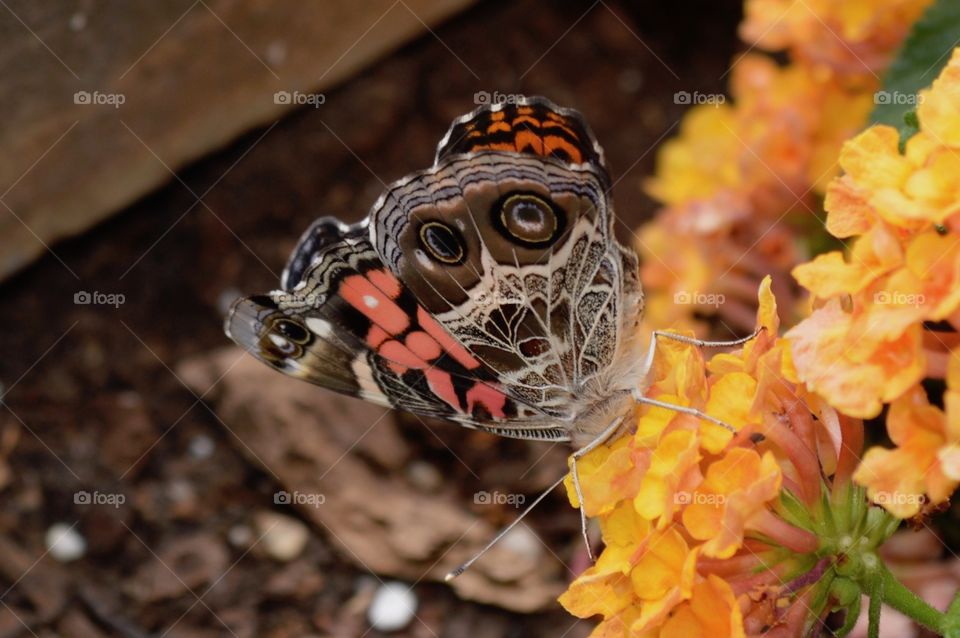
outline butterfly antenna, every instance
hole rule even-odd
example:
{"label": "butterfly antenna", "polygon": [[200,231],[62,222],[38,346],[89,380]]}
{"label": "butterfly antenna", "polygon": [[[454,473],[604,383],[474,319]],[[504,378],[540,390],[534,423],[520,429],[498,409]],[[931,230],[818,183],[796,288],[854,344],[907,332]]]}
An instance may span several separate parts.
{"label": "butterfly antenna", "polygon": [[504,528],[489,542],[478,552],[472,556],[469,560],[450,572],[445,576],[444,580],[448,582],[459,576],[469,569],[475,562],[500,541],[515,527],[552,491],[566,479],[566,473],[557,480],[545,490],[515,519],[510,524]]}

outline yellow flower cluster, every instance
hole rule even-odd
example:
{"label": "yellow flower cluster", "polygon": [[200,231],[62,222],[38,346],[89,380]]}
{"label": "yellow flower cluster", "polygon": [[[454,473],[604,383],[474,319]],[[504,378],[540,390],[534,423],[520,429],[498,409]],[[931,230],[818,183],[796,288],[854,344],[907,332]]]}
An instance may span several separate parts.
{"label": "yellow flower cluster", "polygon": [[[899,131],[887,126],[873,126],[846,143],[839,158],[845,174],[830,183],[826,196],[827,228],[832,235],[850,241],[849,250],[826,253],[794,269],[794,276],[815,297],[813,313],[789,332],[798,378],[838,410],[853,417],[877,417],[885,403],[891,403],[886,425],[896,450],[870,450],[856,476],[874,499],[900,518],[918,514],[926,499],[935,504],[945,502],[960,480],[960,370],[955,353],[960,322],[960,52],[958,48],[932,87],[919,93],[917,113],[920,130],[906,141],[901,154]],[[923,377],[947,378],[946,411],[929,404],[920,382]]]}
{"label": "yellow flower cluster", "polygon": [[[647,184],[648,193],[666,205],[638,236],[639,250],[645,255],[642,278],[648,297],[648,325],[704,330],[693,319],[694,313],[716,315],[736,332],[750,325],[752,294],[763,275],[772,274],[777,282],[788,282],[787,272],[806,254],[796,228],[818,226],[819,197],[838,170],[836,159],[842,143],[862,128],[873,106],[880,75],[911,25],[931,0],[748,0],[741,34],[752,49],[789,52],[790,64],[782,67],[764,54],[750,52],[733,61],[729,90],[732,102],[701,104],[690,109],[682,120],[679,136],[663,145],[658,152],[656,174]],[[777,290],[788,311],[793,311],[792,290],[788,286]]]}
{"label": "yellow flower cluster", "polygon": [[[836,413],[817,396],[798,387],[787,342],[777,337],[779,321],[768,277],[760,286],[759,335],[737,352],[716,354],[706,363],[699,349],[667,339],[658,347],[647,396],[667,403],[699,409],[734,427],[735,433],[715,423],[655,406],[638,407],[636,432],[586,454],[578,466],[585,513],[599,519],[605,547],[597,562],[576,579],[559,600],[569,612],[579,617],[602,616],[592,637],[652,636],[686,638],[691,636],[736,637],[770,631],[794,636],[824,610],[825,602],[810,594],[817,579],[804,577],[820,563],[820,542],[804,512],[824,499],[824,476],[834,475],[834,485],[847,483],[859,450],[861,425]],[[567,490],[573,506],[580,506],[569,478]]]}

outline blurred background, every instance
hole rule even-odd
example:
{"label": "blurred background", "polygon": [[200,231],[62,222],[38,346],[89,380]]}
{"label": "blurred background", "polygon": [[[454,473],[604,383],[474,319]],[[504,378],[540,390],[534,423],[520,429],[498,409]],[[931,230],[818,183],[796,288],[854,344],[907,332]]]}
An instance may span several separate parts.
{"label": "blurred background", "polygon": [[721,93],[737,47],[738,2],[473,2],[469,0],[269,1],[258,0],[169,0],[164,2],[0,0],[0,118],[0,397],[0,637],[413,636],[586,636],[592,623],[567,616],[554,600],[586,562],[576,514],[559,489],[504,543],[449,587],[442,576],[475,551],[566,469],[565,447],[506,440],[361,404],[279,376],[227,344],[221,318],[235,296],[272,289],[299,234],[320,214],[360,220],[386,184],[431,164],[436,145],[454,117],[509,94],[542,95],[583,112],[608,154],[622,241],[655,209],[641,189],[659,143],[677,133],[684,92]]}

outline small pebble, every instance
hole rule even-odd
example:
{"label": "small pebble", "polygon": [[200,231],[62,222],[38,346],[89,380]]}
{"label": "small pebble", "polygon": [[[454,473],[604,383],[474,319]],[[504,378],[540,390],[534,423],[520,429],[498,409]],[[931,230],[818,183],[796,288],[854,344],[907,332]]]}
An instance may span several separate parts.
{"label": "small pebble", "polygon": [[281,41],[274,41],[269,44],[266,49],[265,56],[269,63],[274,66],[281,66],[287,58],[287,47],[285,42]]}
{"label": "small pebble", "polygon": [[253,532],[250,527],[246,525],[239,524],[233,526],[228,530],[227,537],[228,542],[234,547],[240,549],[248,549],[255,539]]}
{"label": "small pebble", "polygon": [[431,493],[438,491],[443,485],[443,477],[437,468],[433,465],[424,461],[414,461],[408,466],[407,475],[409,480],[412,485],[422,492]]}
{"label": "small pebble", "polygon": [[56,523],[48,528],[45,537],[45,543],[50,555],[55,559],[61,562],[70,562],[83,557],[87,546],[86,540],[77,530],[75,525],[70,525],[63,523]]}
{"label": "small pebble", "polygon": [[513,552],[525,558],[534,559],[540,558],[543,551],[543,544],[532,530],[523,524],[512,529],[501,541],[503,546]]}
{"label": "small pebble", "polygon": [[408,625],[415,616],[418,602],[415,594],[406,584],[399,582],[387,582],[379,587],[375,593],[368,609],[368,620],[374,629],[387,632],[400,630]]}
{"label": "small pebble", "polygon": [[213,453],[216,445],[210,437],[201,434],[193,438],[189,443],[188,452],[192,458],[201,460],[209,458]]}
{"label": "small pebble", "polygon": [[195,492],[193,486],[189,481],[182,479],[175,479],[167,485],[167,496],[172,502],[177,503],[187,502],[195,498]]}
{"label": "small pebble", "polygon": [[296,558],[302,553],[309,539],[309,530],[303,523],[296,519],[271,512],[262,512],[255,517],[255,523],[258,533],[258,537],[262,537],[260,541],[268,555],[278,561],[287,562]]}
{"label": "small pebble", "polygon": [[69,21],[69,26],[72,31],[78,32],[84,29],[87,23],[87,15],[81,12],[77,12],[72,15]]}

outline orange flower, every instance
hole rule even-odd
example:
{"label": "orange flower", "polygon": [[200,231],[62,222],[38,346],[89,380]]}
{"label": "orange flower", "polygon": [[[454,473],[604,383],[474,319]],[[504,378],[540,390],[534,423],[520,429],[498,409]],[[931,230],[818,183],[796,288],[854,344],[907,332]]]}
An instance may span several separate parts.
{"label": "orange flower", "polygon": [[855,328],[855,317],[842,308],[839,300],[834,299],[812,313],[811,317],[803,321],[786,334],[793,344],[793,360],[799,374],[808,388],[824,397],[829,404],[846,414],[861,418],[870,418],[879,414],[883,404],[896,398],[921,379],[925,365],[920,338],[920,329],[918,325],[892,340],[884,340],[870,330],[883,331],[882,323],[874,322],[866,326],[866,333]]}
{"label": "orange flower", "polygon": [[[711,464],[707,470],[705,480],[691,496],[691,503],[684,509],[682,518],[684,526],[693,537],[706,542],[703,547],[704,555],[720,558],[730,558],[742,544],[747,528],[759,529],[759,524],[764,521],[768,512],[767,505],[779,495],[782,477],[780,468],[770,451],[762,457],[753,450],[741,448],[733,448],[721,459]],[[807,549],[813,552],[815,546]]]}
{"label": "orange flower", "polygon": [[887,431],[896,448],[892,450],[873,448],[867,452],[853,479],[866,486],[871,499],[899,518],[907,518],[917,515],[927,500],[935,505],[947,501],[960,482],[960,358],[951,355],[948,377],[948,389],[944,399],[946,411],[930,404],[922,387],[914,387],[891,404],[887,420]]}
{"label": "orange flower", "polygon": [[690,638],[694,636],[727,636],[731,638],[744,638],[743,621],[740,609],[732,590],[727,582],[716,576],[712,575],[694,586],[690,600],[678,606],[664,625],[660,634],[660,638]]}
{"label": "orange flower", "polygon": [[835,72],[851,75],[865,75],[877,73],[886,65],[888,54],[905,36],[908,28],[922,13],[932,0],[846,0],[842,2],[827,0],[807,0],[800,2],[789,0],[747,0],[745,8],[746,18],[741,27],[741,36],[745,41],[770,51],[788,49],[792,57],[812,64],[827,65]]}
{"label": "orange flower", "polygon": [[907,141],[903,155],[899,150],[899,132],[888,126],[874,126],[846,143],[840,159],[845,175],[829,184],[825,205],[828,210],[827,229],[840,237],[857,236],[849,251],[827,253],[795,268],[794,275],[816,298],[812,314],[789,332],[797,373],[806,385],[844,413],[866,419],[878,415],[882,407],[915,387],[925,374],[942,375],[945,345],[935,334],[924,340],[923,322],[949,321],[960,326],[960,187],[955,176],[960,174],[960,148],[948,144],[960,142],[960,111],[956,99],[960,92],[960,48],[930,89],[921,92],[922,102],[918,111],[920,131]]}
{"label": "orange flower", "polygon": [[[845,435],[836,414],[794,385],[787,344],[777,336],[779,321],[769,278],[760,285],[757,323],[765,330],[738,351],[716,354],[707,365],[699,349],[666,338],[658,344],[647,395],[668,403],[700,409],[738,429],[736,435],[715,423],[656,406],[638,405],[637,431],[587,454],[578,465],[587,513],[598,518],[605,547],[595,564],[576,579],[559,601],[577,617],[602,616],[593,636],[674,635],[694,627],[708,628],[703,635],[743,636],[746,611],[756,611],[771,623],[800,628],[809,614],[793,610],[796,604],[809,605],[807,583],[790,584],[818,564],[821,541],[811,530],[814,514],[799,516],[796,507],[820,507],[824,471],[833,471],[845,486],[851,462],[842,462]],[[774,597],[756,597],[756,587],[763,585]],[[566,483],[571,503],[577,504],[571,480]],[[845,443],[855,451],[860,446],[855,437]]]}
{"label": "orange flower", "polygon": [[[822,194],[838,172],[837,155],[843,143],[863,127],[873,106],[879,78],[912,23],[932,0],[856,0],[837,2],[830,0],[748,0],[741,35],[748,44],[772,51],[788,50],[790,64],[780,65],[765,55],[751,53],[738,57],[731,66],[730,102],[696,105],[685,114],[678,136],[659,147],[655,176],[646,183],[647,192],[664,204],[654,220],[640,230],[637,249],[645,256],[641,274],[647,297],[648,325],[706,332],[709,326],[698,317],[714,316],[736,331],[750,326],[750,297],[760,279],[769,273],[781,282],[809,246],[797,229],[820,227],[818,194]],[[827,194],[834,203],[846,197],[850,213],[830,216],[827,227],[841,237],[864,232],[870,210],[849,182]],[[948,179],[953,161],[945,156],[928,177],[909,184],[909,192],[939,190],[957,181]],[[924,103],[947,120],[952,112],[949,99],[931,99]],[[784,286],[777,291],[791,312],[799,308],[793,289]],[[911,215],[922,215],[924,207],[943,200],[927,196]],[[886,213],[895,214],[898,203],[892,199],[883,206]]]}

